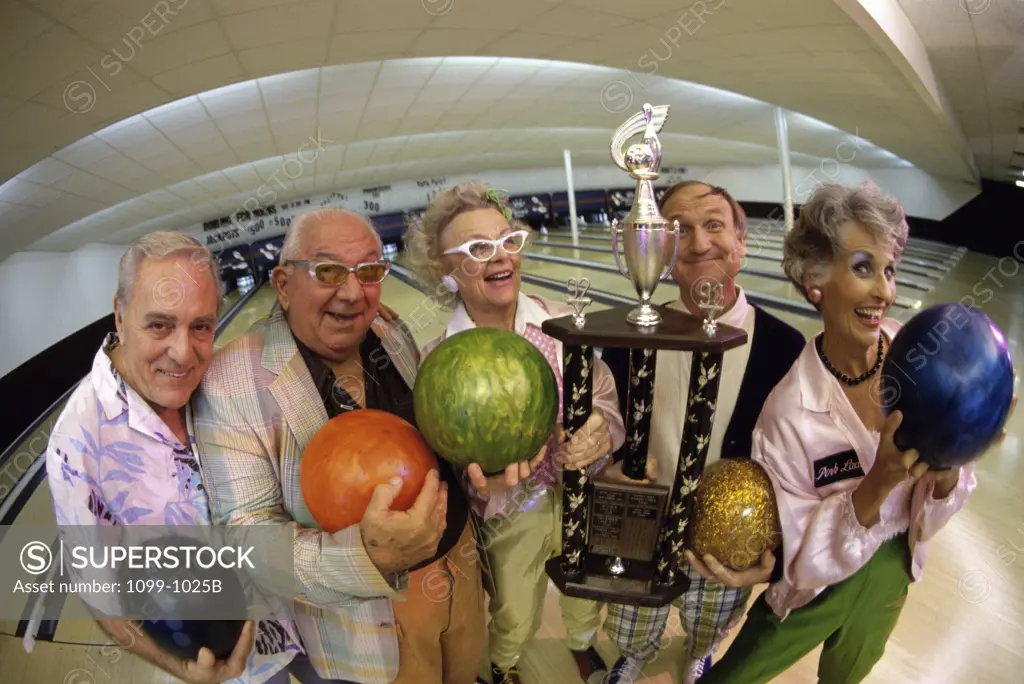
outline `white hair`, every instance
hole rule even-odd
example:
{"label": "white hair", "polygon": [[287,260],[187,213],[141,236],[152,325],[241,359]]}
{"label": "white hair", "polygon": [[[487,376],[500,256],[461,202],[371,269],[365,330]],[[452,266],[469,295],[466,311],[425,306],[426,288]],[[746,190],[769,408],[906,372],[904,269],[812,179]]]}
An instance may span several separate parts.
{"label": "white hair", "polygon": [[155,231],[139,238],[131,243],[120,259],[116,297],[122,307],[127,307],[131,299],[133,285],[139,268],[146,259],[162,260],[177,255],[189,255],[193,264],[206,263],[215,284],[218,301],[218,314],[226,291],[221,277],[219,261],[215,258],[211,251],[194,238],[176,231]]}
{"label": "white hair", "polygon": [[308,227],[326,218],[352,218],[362,222],[373,237],[382,256],[384,251],[383,243],[379,233],[368,218],[354,211],[339,207],[330,207],[311,210],[297,215],[290,222],[287,229],[279,258],[279,264],[284,265],[288,261],[299,258],[302,232]]}

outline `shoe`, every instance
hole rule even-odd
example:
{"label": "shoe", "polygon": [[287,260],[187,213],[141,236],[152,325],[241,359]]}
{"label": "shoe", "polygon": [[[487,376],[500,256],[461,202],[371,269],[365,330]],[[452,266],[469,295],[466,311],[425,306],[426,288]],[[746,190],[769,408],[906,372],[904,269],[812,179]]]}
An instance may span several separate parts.
{"label": "shoe", "polygon": [[612,669],[607,678],[607,684],[633,684],[640,679],[644,662],[637,659],[624,656],[618,659]]}
{"label": "shoe", "polygon": [[521,680],[515,665],[510,666],[507,670],[503,670],[497,666],[492,661],[491,669],[492,684],[522,684]]}
{"label": "shoe", "polygon": [[607,665],[593,646],[585,650],[572,650],[571,652],[576,663],[581,679],[588,684],[603,684],[606,678],[607,670]]}

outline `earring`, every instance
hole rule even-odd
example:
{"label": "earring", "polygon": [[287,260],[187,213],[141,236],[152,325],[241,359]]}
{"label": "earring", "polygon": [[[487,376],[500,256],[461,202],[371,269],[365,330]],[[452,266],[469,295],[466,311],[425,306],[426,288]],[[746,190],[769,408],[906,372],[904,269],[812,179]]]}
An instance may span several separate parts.
{"label": "earring", "polygon": [[452,293],[457,293],[459,289],[457,281],[453,277],[449,275],[445,275],[442,279],[443,285]]}
{"label": "earring", "polygon": [[814,303],[820,303],[822,296],[822,291],[818,288],[811,288],[809,292],[809,299]]}

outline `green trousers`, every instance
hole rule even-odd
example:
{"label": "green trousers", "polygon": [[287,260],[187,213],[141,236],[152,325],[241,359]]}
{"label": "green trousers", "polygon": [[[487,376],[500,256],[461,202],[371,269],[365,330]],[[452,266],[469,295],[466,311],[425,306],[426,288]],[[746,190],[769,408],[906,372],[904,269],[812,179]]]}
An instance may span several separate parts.
{"label": "green trousers", "polygon": [[[490,661],[501,668],[506,670],[518,660],[526,643],[531,640],[541,626],[543,606],[549,583],[544,562],[561,552],[561,511],[562,489],[553,488],[533,503],[529,510],[518,511],[506,518],[498,518],[484,522],[482,531],[494,588],[489,605],[491,620],[488,627]],[[595,643],[600,624],[602,603],[560,595],[561,611],[567,634],[565,645],[571,650],[585,650]]]}
{"label": "green trousers", "polygon": [[780,620],[768,604],[764,593],[754,603],[740,632],[720,661],[701,677],[700,684],[758,684],[769,681],[789,668],[819,645],[823,644],[818,667],[818,681],[822,684],[852,684],[862,681],[881,658],[904,605],[912,579],[911,560],[907,535],[902,534],[882,544],[868,563],[848,579],[827,589],[806,605],[790,612],[785,620]]}

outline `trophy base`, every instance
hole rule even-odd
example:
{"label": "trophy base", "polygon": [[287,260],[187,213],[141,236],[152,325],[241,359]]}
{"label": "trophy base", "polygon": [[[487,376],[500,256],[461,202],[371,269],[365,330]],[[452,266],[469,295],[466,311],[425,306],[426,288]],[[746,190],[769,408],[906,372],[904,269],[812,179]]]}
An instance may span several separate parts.
{"label": "trophy base", "polygon": [[590,572],[586,569],[576,574],[567,574],[563,568],[563,556],[558,556],[548,560],[545,565],[546,573],[565,596],[608,603],[641,606],[655,608],[667,605],[687,591],[689,587],[689,579],[681,572],[677,581],[670,585],[662,585],[651,579],[609,575],[596,572]]}
{"label": "trophy base", "polygon": [[632,325],[643,328],[653,327],[661,323],[663,319],[660,313],[649,304],[644,304],[630,311],[626,317],[626,321]]}

